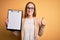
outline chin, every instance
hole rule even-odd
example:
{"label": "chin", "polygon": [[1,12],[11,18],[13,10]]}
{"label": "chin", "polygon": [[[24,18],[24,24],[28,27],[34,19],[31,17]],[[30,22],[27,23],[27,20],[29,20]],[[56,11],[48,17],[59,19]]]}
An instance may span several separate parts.
{"label": "chin", "polygon": [[31,16],[31,14],[28,15]]}
{"label": "chin", "polygon": [[28,15],[32,15],[32,13],[28,13]]}

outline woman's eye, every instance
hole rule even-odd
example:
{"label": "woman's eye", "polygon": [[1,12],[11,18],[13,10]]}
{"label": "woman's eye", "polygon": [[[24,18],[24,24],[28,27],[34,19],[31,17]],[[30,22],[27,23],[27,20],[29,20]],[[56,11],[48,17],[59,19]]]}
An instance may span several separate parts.
{"label": "woman's eye", "polygon": [[27,7],[27,9],[30,9],[30,7]]}

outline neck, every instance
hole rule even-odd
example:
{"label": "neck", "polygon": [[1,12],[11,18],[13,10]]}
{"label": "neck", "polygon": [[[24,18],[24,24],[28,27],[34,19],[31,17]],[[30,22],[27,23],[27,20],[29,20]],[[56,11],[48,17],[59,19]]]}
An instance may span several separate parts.
{"label": "neck", "polygon": [[29,19],[34,18],[32,16],[28,16]]}

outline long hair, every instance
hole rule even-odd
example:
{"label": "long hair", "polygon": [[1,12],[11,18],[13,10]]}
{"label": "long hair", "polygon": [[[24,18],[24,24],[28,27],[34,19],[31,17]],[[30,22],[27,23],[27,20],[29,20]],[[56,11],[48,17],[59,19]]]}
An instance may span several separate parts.
{"label": "long hair", "polygon": [[30,3],[34,5],[34,8],[33,17],[36,17],[36,7],[34,3],[33,2],[29,2],[26,4],[25,11],[24,18],[28,17],[27,10],[27,5],[31,4]]}

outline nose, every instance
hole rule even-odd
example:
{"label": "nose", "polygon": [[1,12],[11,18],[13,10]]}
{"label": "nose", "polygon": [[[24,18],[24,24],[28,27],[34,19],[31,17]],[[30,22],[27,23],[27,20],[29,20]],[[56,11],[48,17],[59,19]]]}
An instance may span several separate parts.
{"label": "nose", "polygon": [[28,12],[31,12],[31,9],[29,9]]}

